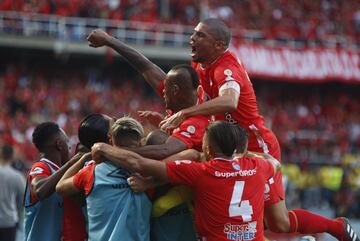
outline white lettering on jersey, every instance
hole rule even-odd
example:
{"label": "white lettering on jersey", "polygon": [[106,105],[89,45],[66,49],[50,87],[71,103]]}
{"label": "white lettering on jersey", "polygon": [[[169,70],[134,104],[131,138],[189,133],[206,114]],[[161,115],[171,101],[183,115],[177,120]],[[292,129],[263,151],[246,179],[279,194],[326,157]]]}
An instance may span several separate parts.
{"label": "white lettering on jersey", "polygon": [[256,221],[245,224],[241,224],[243,225],[227,223],[224,226],[224,230],[223,230],[226,235],[227,240],[253,240],[257,231],[256,226],[257,226],[257,222]]}
{"label": "white lettering on jersey", "polygon": [[176,160],[175,163],[176,165],[185,164],[190,164],[193,162],[190,160]]}
{"label": "white lettering on jersey", "polygon": [[35,167],[30,173],[29,175],[34,176],[32,175],[40,174],[44,172],[44,169],[40,167]]}
{"label": "white lettering on jersey", "polygon": [[228,178],[240,176],[252,176],[256,174],[256,169],[252,169],[250,170],[241,170],[234,172],[223,172],[215,171],[214,175],[217,177],[223,177]]}
{"label": "white lettering on jersey", "polygon": [[191,134],[187,132],[184,131],[180,133],[182,135],[188,138],[191,138]]}

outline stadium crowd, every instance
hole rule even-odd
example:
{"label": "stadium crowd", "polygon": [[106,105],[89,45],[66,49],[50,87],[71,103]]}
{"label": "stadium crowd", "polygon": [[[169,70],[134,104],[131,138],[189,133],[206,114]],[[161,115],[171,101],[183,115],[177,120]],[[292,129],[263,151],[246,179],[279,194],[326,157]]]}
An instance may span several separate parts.
{"label": "stadium crowd", "polygon": [[88,0],[73,0],[69,1],[59,0],[46,1],[42,0],[5,0],[0,3],[0,11],[22,11],[28,13],[53,14],[63,16],[72,16],[136,21],[170,23],[194,25],[200,19],[208,17],[215,17],[223,20],[234,29],[258,30],[262,32],[262,39],[293,39],[301,41],[315,40],[320,42],[335,36],[340,37],[347,43],[360,44],[360,3],[355,0],[346,1],[330,0],[313,1],[309,0],[303,1],[285,1],[281,0],[267,1],[256,0],[252,1],[234,1],[204,0],[198,1],[188,0],[184,1],[176,0],[151,1],[147,0],[106,0],[102,1]]}

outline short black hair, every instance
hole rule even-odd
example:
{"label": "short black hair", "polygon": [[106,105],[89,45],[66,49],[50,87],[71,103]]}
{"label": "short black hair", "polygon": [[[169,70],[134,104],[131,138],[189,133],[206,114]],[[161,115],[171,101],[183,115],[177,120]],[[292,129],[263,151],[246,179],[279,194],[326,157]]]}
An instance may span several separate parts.
{"label": "short black hair", "polygon": [[145,145],[159,145],[164,144],[167,140],[169,136],[167,133],[159,129],[157,129],[152,131],[146,136],[146,140]]}
{"label": "short black hair", "polygon": [[36,127],[32,135],[32,140],[34,144],[39,151],[43,151],[46,144],[50,143],[52,142],[54,137],[60,133],[61,133],[61,130],[57,123],[51,122],[43,122]]}
{"label": "short black hair", "polygon": [[[184,64],[179,64],[181,65],[177,65],[171,68],[172,71],[184,70],[187,71],[190,76],[191,80],[192,87],[193,89],[197,89],[198,85],[199,85],[199,81],[198,76],[194,68],[193,69],[190,65]],[[182,78],[181,80],[177,80],[182,82],[184,81]]]}
{"label": "short black hair", "polygon": [[108,133],[110,128],[110,124],[108,119],[105,118],[102,114],[96,113],[92,113],[84,118],[81,122],[78,129],[78,136],[80,143],[90,150],[93,145],[98,142],[108,143],[109,142]]}
{"label": "short black hair", "polygon": [[[247,141],[247,136],[246,132],[241,131],[244,129],[241,126],[224,121],[216,121],[209,124],[209,125],[206,129],[206,133],[208,138],[209,144],[214,151],[219,152],[229,157],[233,155],[240,148],[245,149]],[[244,141],[245,139],[245,144],[243,147]]]}
{"label": "short black hair", "polygon": [[14,151],[12,146],[8,144],[4,144],[2,148],[2,155],[3,159],[8,160],[10,160],[13,156]]}
{"label": "short black hair", "polygon": [[202,21],[200,22],[210,27],[211,34],[213,38],[217,40],[224,41],[225,47],[228,48],[231,38],[231,33],[229,29],[226,24],[222,21],[218,19],[214,18],[209,18]]}
{"label": "short black hair", "polygon": [[240,125],[238,124],[232,124],[232,126],[234,129],[234,135],[235,133],[237,143],[236,152],[241,154],[244,152],[247,145],[248,139],[248,135],[247,130]]}

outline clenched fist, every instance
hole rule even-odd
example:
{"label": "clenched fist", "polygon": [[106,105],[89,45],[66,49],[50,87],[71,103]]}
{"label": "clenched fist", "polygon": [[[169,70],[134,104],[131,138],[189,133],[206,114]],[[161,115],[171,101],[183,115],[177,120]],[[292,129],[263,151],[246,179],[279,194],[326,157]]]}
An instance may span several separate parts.
{"label": "clenched fist", "polygon": [[112,37],[101,29],[95,29],[97,30],[93,30],[87,38],[89,46],[92,47],[96,48],[101,47],[108,44]]}

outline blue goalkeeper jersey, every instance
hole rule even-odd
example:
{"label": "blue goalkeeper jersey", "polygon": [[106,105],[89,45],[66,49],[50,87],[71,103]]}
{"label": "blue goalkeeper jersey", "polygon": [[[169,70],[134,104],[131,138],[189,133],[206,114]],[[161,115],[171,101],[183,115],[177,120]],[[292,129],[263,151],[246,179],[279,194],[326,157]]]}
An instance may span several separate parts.
{"label": "blue goalkeeper jersey", "polygon": [[150,241],[150,225],[151,203],[145,193],[134,193],[126,181],[129,176],[129,172],[116,166],[109,161],[96,165],[94,172],[94,182],[91,192],[86,196],[89,231],[89,241]]}
{"label": "blue goalkeeper jersey", "polygon": [[[28,176],[25,192],[24,201],[25,210],[24,215],[25,241],[60,241],[62,237],[63,215],[63,198],[55,192],[50,196],[43,200],[32,203],[30,195],[30,186],[31,184]],[[49,167],[51,171],[51,175],[57,171],[44,159],[42,159],[39,161],[45,163]]]}

